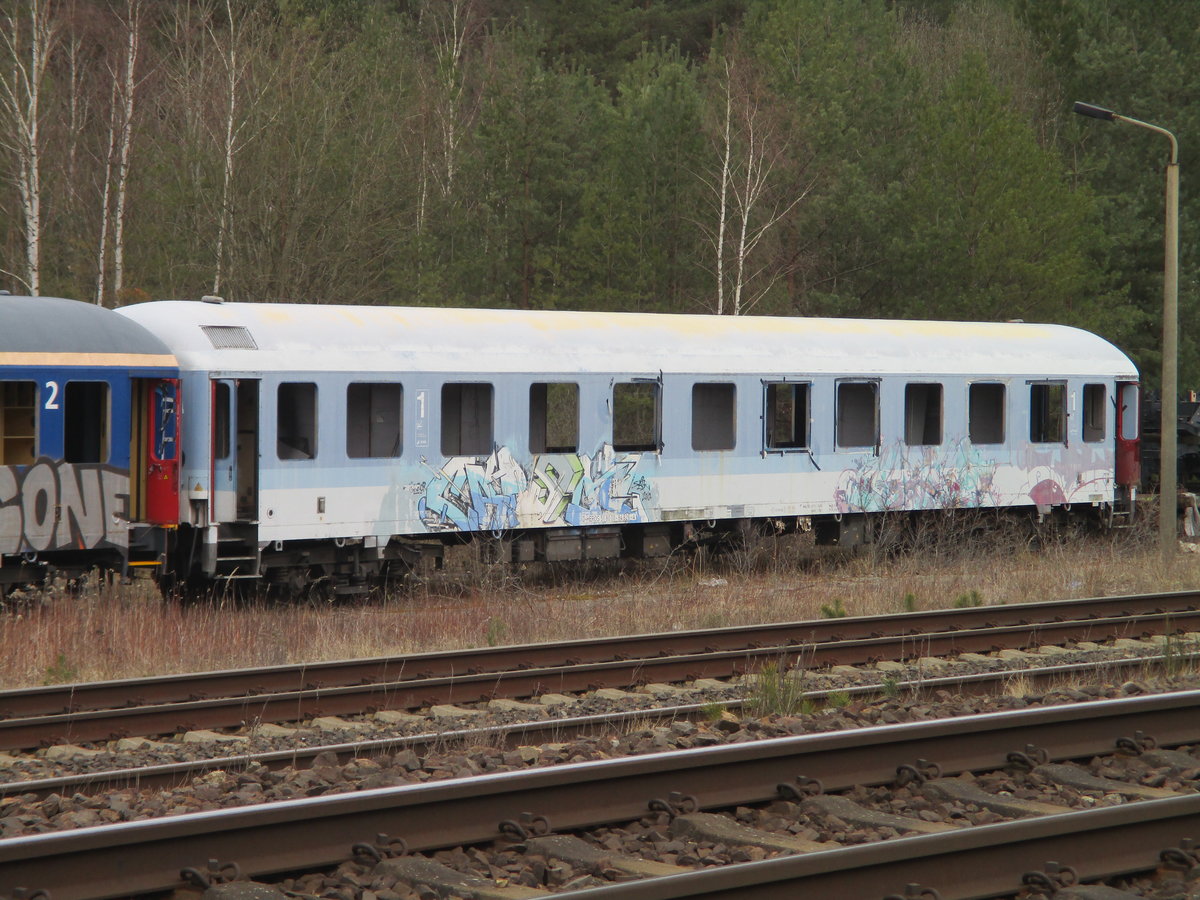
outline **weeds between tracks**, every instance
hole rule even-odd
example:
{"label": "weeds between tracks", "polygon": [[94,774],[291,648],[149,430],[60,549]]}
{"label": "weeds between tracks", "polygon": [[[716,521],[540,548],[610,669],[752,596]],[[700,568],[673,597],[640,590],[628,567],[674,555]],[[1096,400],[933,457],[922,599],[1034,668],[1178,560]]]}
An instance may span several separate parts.
{"label": "weeds between tracks", "polygon": [[[548,570],[520,577],[469,564],[451,578],[414,584],[388,597],[357,603],[291,605],[264,603],[186,605],[160,599],[148,581],[125,586],[96,584],[74,594],[56,587],[0,613],[0,686],[4,687],[483,646],[817,618],[824,608],[856,616],[952,607],[960,603],[990,605],[1188,588],[1200,583],[1200,554],[1181,554],[1171,574],[1162,573],[1155,543],[1136,532],[1045,540],[1036,549],[1022,534],[981,535],[973,525],[966,533],[949,531],[901,535],[852,556],[822,556],[800,536],[752,539],[733,553]],[[917,552],[895,552],[916,542]]]}

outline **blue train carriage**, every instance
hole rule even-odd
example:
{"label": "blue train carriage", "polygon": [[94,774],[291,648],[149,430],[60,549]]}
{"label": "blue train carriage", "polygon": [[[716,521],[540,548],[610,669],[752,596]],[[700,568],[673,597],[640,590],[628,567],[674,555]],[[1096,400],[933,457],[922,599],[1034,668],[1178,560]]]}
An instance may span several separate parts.
{"label": "blue train carriage", "polygon": [[161,338],[180,361],[188,414],[179,570],[190,578],[266,578],[298,588],[317,579],[349,592],[461,540],[486,537],[502,558],[517,561],[660,555],[709,535],[755,527],[814,528],[820,541],[845,543],[866,538],[865,521],[873,514],[955,508],[1024,508],[1042,515],[1069,508],[1108,516],[1129,510],[1137,468],[1137,371],[1125,355],[1097,336],[1062,326],[1032,325],[225,303],[213,300],[145,303],[122,311]]}
{"label": "blue train carriage", "polygon": [[125,572],[130,565],[159,563],[165,548],[163,533],[178,521],[178,369],[166,345],[136,324],[104,308],[67,299],[2,295],[0,299],[0,587],[41,583],[52,567],[75,577],[95,566]]}

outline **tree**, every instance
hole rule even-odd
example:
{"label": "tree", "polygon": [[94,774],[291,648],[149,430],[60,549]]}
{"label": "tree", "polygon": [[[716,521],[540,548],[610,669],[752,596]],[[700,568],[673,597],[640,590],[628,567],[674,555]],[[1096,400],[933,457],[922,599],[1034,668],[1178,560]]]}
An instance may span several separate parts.
{"label": "tree", "polygon": [[791,314],[860,315],[874,304],[875,270],[884,264],[888,232],[897,219],[894,185],[902,179],[909,152],[915,152],[907,108],[916,79],[897,44],[897,17],[882,0],[848,3],[837,0],[768,0],[749,9],[739,39],[743,53],[752,54],[766,90],[779,98],[780,133],[802,135],[807,156],[789,171],[791,193],[802,194],[806,183],[812,186],[804,200],[776,225],[778,264],[786,274],[781,286],[759,302],[759,309]]}
{"label": "tree", "polygon": [[755,263],[758,246],[798,206],[810,189],[812,184],[790,185],[781,180],[779,171],[790,165],[803,167],[802,150],[793,146],[786,119],[775,107],[774,99],[751,60],[744,58],[735,39],[713,65],[716,115],[711,136],[717,162],[702,177],[711,192],[716,220],[715,227],[706,228],[712,242],[716,288],[715,313],[738,315],[751,310],[786,272],[778,253],[761,263]]}
{"label": "tree", "polygon": [[696,69],[674,48],[646,49],[620,76],[614,107],[600,110],[595,126],[595,154],[589,170],[578,173],[582,186],[579,217],[572,231],[567,278],[571,305],[581,308],[657,311],[695,311],[702,292],[708,291],[699,262],[702,250],[694,223],[699,219],[700,191],[694,173],[700,169],[705,151],[700,122],[704,102]]}
{"label": "tree", "polygon": [[21,281],[32,296],[40,295],[42,222],[43,89],[49,61],[61,30],[51,0],[26,0],[25,16],[11,13],[0,18],[0,146],[16,157],[15,183],[20,197],[24,229],[25,261],[24,274],[4,273]]}
{"label": "tree", "polygon": [[1008,98],[991,80],[982,56],[970,53],[946,85],[932,84],[924,102],[913,109],[925,145],[922,153],[911,158],[908,175],[897,191],[908,227],[893,229],[888,249],[886,290],[897,298],[906,297],[910,315],[932,318],[1079,322],[1088,288],[1088,246],[1095,238],[1090,194],[1084,190],[1074,190],[1062,175],[1062,162],[1056,151],[1042,148],[1032,127],[1010,106]]}
{"label": "tree", "polygon": [[537,36],[517,29],[493,36],[488,49],[488,81],[491,88],[481,111],[471,175],[481,197],[474,239],[460,232],[476,258],[458,257],[458,262],[470,275],[466,293],[478,299],[526,308],[557,305],[563,295],[562,273],[569,264],[570,234],[579,216],[580,178],[594,163],[596,128],[609,101],[590,76],[578,70],[565,70],[545,65],[537,53]]}
{"label": "tree", "polygon": [[113,265],[113,291],[119,301],[124,287],[125,263],[125,234],[126,212],[134,131],[135,96],[137,87],[136,70],[139,58],[142,12],[140,0],[127,0],[122,26],[125,33],[125,47],[118,67],[109,71],[112,81],[108,150],[105,159],[101,211],[101,227],[99,240],[95,303],[104,303],[110,214],[110,193],[113,201],[111,216],[113,235],[112,243]]}
{"label": "tree", "polygon": [[[1120,331],[1106,332],[1131,352],[1149,383],[1155,383],[1160,369],[1163,251],[1163,171],[1167,142],[1140,129],[1106,126],[1070,115],[1069,101],[1079,99],[1166,127],[1180,137],[1185,155],[1200,134],[1200,73],[1193,62],[1200,53],[1200,6],[1178,0],[1144,0],[1133,5],[1109,0],[1060,0],[1054,3],[1012,0],[1014,12],[1031,29],[1065,89],[1059,113],[1070,160],[1069,172],[1077,183],[1090,186],[1096,192],[1103,237],[1092,249],[1092,281],[1098,293],[1114,293],[1121,302],[1106,305],[1104,312],[1123,314]],[[1189,322],[1200,312],[1200,258],[1187,252],[1193,227],[1186,211],[1194,207],[1199,187],[1186,170],[1181,182],[1181,241],[1179,309],[1181,322]],[[1182,329],[1180,347],[1180,383],[1200,384],[1200,349],[1193,331]]]}

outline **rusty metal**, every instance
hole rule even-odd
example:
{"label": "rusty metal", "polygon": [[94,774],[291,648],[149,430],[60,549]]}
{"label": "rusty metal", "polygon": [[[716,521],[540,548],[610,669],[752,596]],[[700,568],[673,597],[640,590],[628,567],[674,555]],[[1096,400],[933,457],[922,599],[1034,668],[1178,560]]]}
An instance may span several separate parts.
{"label": "rusty metal", "polygon": [[1200,610],[1182,613],[1158,613],[1139,619],[1115,618],[1067,621],[918,635],[903,635],[806,645],[610,661],[568,666],[356,685],[291,692],[0,720],[0,749],[24,749],[52,743],[107,740],[133,733],[150,736],[206,728],[240,727],[258,721],[295,721],[320,715],[355,714],[378,709],[410,709],[440,703],[474,702],[499,697],[530,697],[549,692],[581,692],[603,687],[628,687],[654,680],[677,681],[705,677],[728,677],[772,665],[815,667],[824,665],[866,663],[875,660],[986,651],[1005,646],[1101,639],[1137,633],[1149,623],[1200,629]]}
{"label": "rusty metal", "polygon": [[1021,883],[1023,887],[1033,889],[1051,896],[1066,888],[1079,884],[1079,872],[1071,866],[1064,866],[1057,862],[1051,861],[1045,864],[1043,870],[1026,872],[1021,876]]}
{"label": "rusty metal", "polygon": [[[1031,743],[1050,748],[1054,760],[1111,752],[1117,736],[1139,729],[1158,735],[1164,746],[1200,742],[1200,692],[1176,693],[795,737],[333,795],[0,841],[0,896],[30,885],[52,892],[56,900],[92,900],[169,889],[178,884],[179,870],[208,859],[237,859],[251,876],[338,863],[346,858],[355,839],[384,832],[403,837],[415,851],[497,839],[498,823],[533,808],[563,831],[639,818],[652,797],[694,796],[702,809],[771,801],[776,786],[803,772],[820,779],[830,791],[889,782],[898,759],[938,759],[947,773],[1003,766],[1007,748]],[[1156,865],[1158,849],[1200,832],[1200,796],[1186,796],[897,841],[756,864],[751,879],[759,893],[747,894],[746,867],[695,873],[629,888],[643,893],[604,896],[669,898],[689,896],[698,875],[705,893],[716,883],[716,896],[797,897],[794,883],[785,895],[773,888],[782,864],[787,878],[812,878],[814,896],[882,896],[912,882],[932,886],[949,898],[989,894],[948,892],[944,880],[952,875],[975,887],[995,884],[999,862],[1010,880],[1054,857],[1083,869],[1083,855],[1132,871]],[[1150,827],[1135,840],[1127,829],[1109,850],[1097,851],[1100,832],[1134,827]],[[1155,848],[1147,867],[1143,848],[1149,840]],[[833,871],[850,880],[831,888]]]}
{"label": "rusty metal", "polygon": [[183,881],[205,890],[216,885],[232,882],[241,878],[241,870],[237,863],[231,862],[221,862],[216,859],[209,859],[204,870],[197,867],[186,867],[180,870],[180,876]]}
{"label": "rusty metal", "polygon": [[539,668],[690,654],[810,645],[837,640],[859,640],[904,632],[914,636],[988,626],[1027,626],[1032,623],[1184,613],[1200,609],[1200,591],[1177,592],[908,613],[781,623],[562,642],[554,644],[467,649],[358,660],[346,660],[111,681],[69,684],[0,691],[0,717],[19,718],[131,706],[148,706],[217,697],[282,693],[352,685],[503,672],[522,666]]}

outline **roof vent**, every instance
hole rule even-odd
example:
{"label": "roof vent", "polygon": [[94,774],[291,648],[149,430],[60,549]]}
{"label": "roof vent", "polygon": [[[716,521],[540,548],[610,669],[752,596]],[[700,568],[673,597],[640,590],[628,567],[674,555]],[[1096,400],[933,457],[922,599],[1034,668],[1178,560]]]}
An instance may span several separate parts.
{"label": "roof vent", "polygon": [[249,331],[243,326],[210,325],[201,327],[215,349],[239,349],[254,350],[258,349],[257,345]]}
{"label": "roof vent", "polygon": [[224,302],[222,297],[215,295],[203,295],[200,301],[207,303],[220,304]]}

